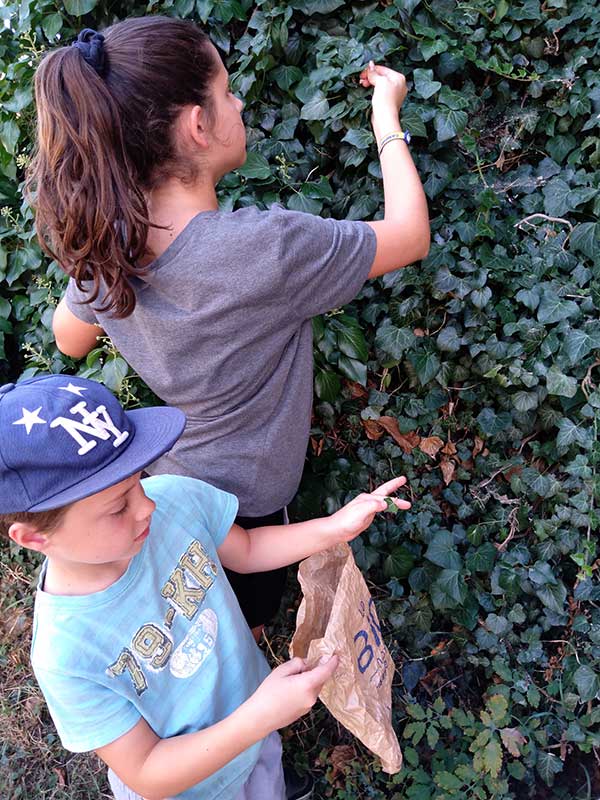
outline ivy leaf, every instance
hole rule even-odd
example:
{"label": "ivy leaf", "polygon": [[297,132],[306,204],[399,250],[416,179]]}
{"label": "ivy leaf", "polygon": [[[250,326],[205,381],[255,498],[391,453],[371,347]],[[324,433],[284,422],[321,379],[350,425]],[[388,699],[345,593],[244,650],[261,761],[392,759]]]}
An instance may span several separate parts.
{"label": "ivy leaf", "polygon": [[28,106],[32,102],[33,96],[31,88],[27,86],[23,87],[18,87],[11,98],[3,103],[3,109],[15,113],[19,113]]}
{"label": "ivy leaf", "polygon": [[513,407],[518,411],[523,413],[537,408],[539,404],[538,396],[536,392],[531,392],[519,391],[511,396]]}
{"label": "ivy leaf", "polygon": [[295,211],[299,211],[316,215],[320,213],[323,207],[323,203],[321,201],[311,198],[300,192],[296,192],[291,195],[287,202],[288,209]]}
{"label": "ivy leaf", "polygon": [[549,395],[561,396],[571,398],[577,393],[578,383],[574,377],[563,374],[558,368],[553,366],[548,371],[546,375],[546,383]]}
{"label": "ivy leaf", "polygon": [[497,554],[497,550],[491,542],[485,542],[474,551],[466,556],[466,567],[472,572],[482,572],[486,573],[490,572],[493,568]]}
{"label": "ivy leaf", "polygon": [[367,382],[367,368],[365,364],[355,359],[346,356],[342,354],[339,358],[338,363],[338,367],[343,374],[351,380],[365,386]]}
{"label": "ivy leaf", "polygon": [[373,144],[374,138],[372,133],[364,129],[349,129],[341,141],[346,142],[361,150],[366,150]]}
{"label": "ivy leaf", "polygon": [[339,376],[332,371],[320,369],[315,371],[315,391],[320,400],[333,403],[339,395],[341,388],[341,382]]}
{"label": "ivy leaf", "polygon": [[0,141],[7,152],[12,155],[15,153],[15,149],[20,135],[20,131],[19,127],[15,121],[11,119],[5,121],[0,129]]}
{"label": "ivy leaf", "polygon": [[455,549],[454,538],[449,532],[442,531],[437,533],[429,545],[425,554],[425,558],[439,566],[458,570],[462,567],[462,560],[459,554]]}
{"label": "ivy leaf", "polygon": [[540,301],[540,291],[538,287],[534,287],[531,289],[522,289],[517,292],[516,299],[531,310],[535,310],[538,306]]}
{"label": "ivy leaf", "polygon": [[555,216],[562,216],[570,211],[572,207],[569,198],[570,187],[565,181],[560,178],[554,178],[543,187],[544,201],[544,210],[548,215]]}
{"label": "ivy leaf", "polygon": [[537,756],[536,769],[546,784],[549,786],[553,785],[555,775],[562,771],[563,767],[563,763],[556,755],[543,751],[539,751]]}
{"label": "ivy leaf", "polygon": [[399,328],[392,324],[387,324],[381,326],[378,330],[375,339],[375,346],[391,356],[395,359],[400,360],[405,352],[412,346],[416,338],[412,330],[408,328]]}
{"label": "ivy leaf", "polygon": [[[394,548],[390,554],[385,560],[383,565],[385,577],[390,578],[394,577],[400,579],[408,577],[414,565],[414,556],[404,547],[401,545]],[[388,504],[388,513],[397,513],[399,510],[394,504]]]}
{"label": "ivy leaf", "polygon": [[449,109],[443,106],[436,114],[434,120],[434,124],[437,134],[437,141],[442,142],[451,139],[459,133],[463,131],[468,121],[468,116],[465,111]]}
{"label": "ivy leaf", "polygon": [[567,595],[567,591],[564,582],[560,581],[555,585],[550,585],[544,586],[536,591],[537,596],[547,608],[559,614],[564,612],[564,608]]}
{"label": "ivy leaf", "polygon": [[575,250],[581,252],[589,258],[592,259],[597,256],[600,243],[600,224],[593,222],[586,222],[578,225],[574,228],[571,234],[570,241],[571,247]]}
{"label": "ivy leaf", "polygon": [[437,346],[440,351],[451,352],[456,352],[460,349],[461,343],[461,339],[456,330],[452,325],[448,325],[442,329],[439,334],[436,341]]}
{"label": "ivy leaf", "polygon": [[481,309],[485,307],[489,302],[492,296],[492,290],[486,286],[480,289],[476,289],[472,291],[469,297],[470,300],[476,308]]}
{"label": "ivy leaf", "polygon": [[250,151],[247,156],[246,161],[243,166],[238,169],[239,174],[248,179],[266,179],[271,177],[271,168],[266,158],[261,154],[255,151]]}
{"label": "ivy leaf", "polygon": [[415,91],[418,96],[424,99],[427,99],[435,94],[442,87],[442,83],[433,79],[433,70],[419,69],[415,69],[413,72],[413,78]]}
{"label": "ivy leaf", "polygon": [[102,369],[102,382],[112,391],[116,393],[121,391],[122,383],[128,372],[128,365],[125,360],[117,356],[106,361]]}
{"label": "ivy leaf", "polygon": [[481,429],[486,435],[491,436],[495,435],[505,430],[512,422],[510,415],[505,412],[498,414],[491,408],[484,408],[479,414],[476,419]]}
{"label": "ivy leaf", "polygon": [[359,324],[351,317],[345,315],[334,319],[331,324],[331,328],[337,333],[337,344],[340,351],[352,359],[357,359],[364,362],[368,357],[368,346],[361,328]]}
{"label": "ivy leaf", "polygon": [[570,329],[564,335],[561,352],[565,354],[569,362],[569,366],[575,366],[595,347],[592,338],[584,331],[580,329]]}
{"label": "ivy leaf", "polygon": [[42,28],[46,37],[50,40],[55,38],[62,28],[63,24],[63,19],[61,13],[53,13],[45,17],[42,23]]}
{"label": "ivy leaf", "polygon": [[279,87],[285,91],[289,90],[292,85],[298,82],[302,79],[304,74],[299,67],[288,65],[281,65],[271,71],[271,75]]}
{"label": "ivy leaf", "polygon": [[98,0],[64,0],[64,6],[67,13],[74,16],[81,16],[90,12],[95,8]]}
{"label": "ivy leaf", "polygon": [[300,115],[301,119],[308,120],[322,120],[326,117],[329,110],[329,104],[325,95],[321,90],[317,90],[310,100],[302,106]]}
{"label": "ivy leaf", "polygon": [[570,419],[566,417],[560,421],[558,430],[557,441],[557,446],[561,449],[569,447],[572,443],[584,444],[586,440],[585,433]]}
{"label": "ivy leaf", "polygon": [[314,14],[328,14],[334,11],[344,5],[344,0],[289,0],[288,5],[310,16]]}
{"label": "ivy leaf", "polygon": [[546,290],[543,294],[538,308],[537,317],[539,321],[544,324],[554,323],[579,314],[579,307],[573,300],[564,300],[551,290]]}
{"label": "ivy leaf", "polygon": [[456,604],[462,604],[466,598],[467,594],[467,588],[463,577],[458,569],[444,569],[438,577],[434,585],[444,594]]}
{"label": "ivy leaf", "polygon": [[587,702],[596,698],[600,692],[600,681],[597,673],[590,667],[586,665],[581,665],[574,674],[573,679],[577,688],[580,698],[582,702]]}
{"label": "ivy leaf", "polygon": [[415,372],[420,383],[424,385],[431,381],[434,377],[438,375],[440,368],[440,363],[439,359],[434,353],[423,352],[418,354],[410,356],[410,360],[413,365]]}

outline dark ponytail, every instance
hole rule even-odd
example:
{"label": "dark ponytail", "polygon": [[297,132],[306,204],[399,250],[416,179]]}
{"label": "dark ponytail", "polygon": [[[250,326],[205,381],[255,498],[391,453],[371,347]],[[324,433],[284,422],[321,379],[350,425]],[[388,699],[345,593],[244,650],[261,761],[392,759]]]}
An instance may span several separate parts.
{"label": "dark ponytail", "polygon": [[[105,293],[100,311],[108,311],[117,317],[127,317],[135,308],[135,294],[130,280],[145,273],[139,262],[146,253],[149,219],[145,193],[172,175],[189,182],[197,178],[195,166],[178,151],[173,136],[173,124],[183,106],[191,104],[209,107],[210,85],[218,66],[207,36],[190,21],[157,16],[126,20],[105,30],[103,40],[91,31],[82,32],[76,46],[63,47],[48,54],[40,63],[34,80],[38,119],[37,148],[27,177],[27,192],[36,213],[36,228],[42,247],[81,285],[83,281],[92,281],[88,302],[95,302],[103,284]],[[87,39],[89,49],[78,46]]]}

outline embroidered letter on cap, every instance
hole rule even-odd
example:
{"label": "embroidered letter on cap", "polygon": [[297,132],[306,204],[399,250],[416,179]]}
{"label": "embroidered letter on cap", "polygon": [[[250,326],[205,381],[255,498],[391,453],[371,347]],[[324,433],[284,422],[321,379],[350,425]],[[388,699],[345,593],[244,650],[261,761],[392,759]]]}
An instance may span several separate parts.
{"label": "embroidered letter on cap", "polygon": [[118,448],[129,436],[128,431],[119,431],[114,424],[104,405],[99,405],[93,413],[87,410],[85,401],[81,401],[70,409],[70,413],[81,415],[82,421],[72,419],[64,417],[57,417],[50,424],[50,428],[61,427],[80,445],[77,455],[84,455],[96,446],[97,442],[95,439],[86,440],[81,434],[86,433],[99,439],[106,440],[114,436],[113,446]]}

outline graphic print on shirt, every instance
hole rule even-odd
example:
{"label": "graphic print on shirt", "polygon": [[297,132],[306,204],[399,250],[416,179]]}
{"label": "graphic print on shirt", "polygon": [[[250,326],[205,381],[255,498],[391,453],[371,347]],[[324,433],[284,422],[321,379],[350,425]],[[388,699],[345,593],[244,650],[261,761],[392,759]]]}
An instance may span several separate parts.
{"label": "graphic print on shirt", "polygon": [[124,647],[115,661],[107,667],[106,673],[113,678],[128,672],[138,697],[149,687],[144,670],[155,672],[161,671],[169,664],[170,671],[175,677],[186,678],[194,674],[214,649],[218,628],[217,616],[212,609],[204,609],[177,647],[170,632],[174,613],[192,621],[198,612],[206,594],[214,583],[217,573],[217,566],[199,541],[194,540],[180,558],[161,590],[161,596],[169,603],[162,626],[150,621],[141,625],[133,636],[128,647]]}
{"label": "graphic print on shirt", "polygon": [[170,661],[169,669],[172,675],[177,678],[187,678],[192,676],[200,667],[212,651],[216,642],[218,626],[218,619],[213,609],[204,609],[190,629],[187,635],[174,652]]}

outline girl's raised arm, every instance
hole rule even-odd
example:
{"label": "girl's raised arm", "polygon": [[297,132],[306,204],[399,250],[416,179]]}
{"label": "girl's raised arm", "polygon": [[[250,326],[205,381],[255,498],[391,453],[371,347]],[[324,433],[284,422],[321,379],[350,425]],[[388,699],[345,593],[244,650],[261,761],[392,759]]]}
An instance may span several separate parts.
{"label": "girl's raised arm", "polygon": [[372,123],[380,155],[384,189],[384,220],[366,223],[376,232],[377,248],[375,258],[369,274],[371,278],[381,275],[426,257],[430,243],[430,229],[426,197],[406,142],[401,137],[386,139],[391,134],[402,132],[399,115],[407,91],[405,78],[402,74],[371,62],[361,75],[361,85],[374,87],[372,105]]}

